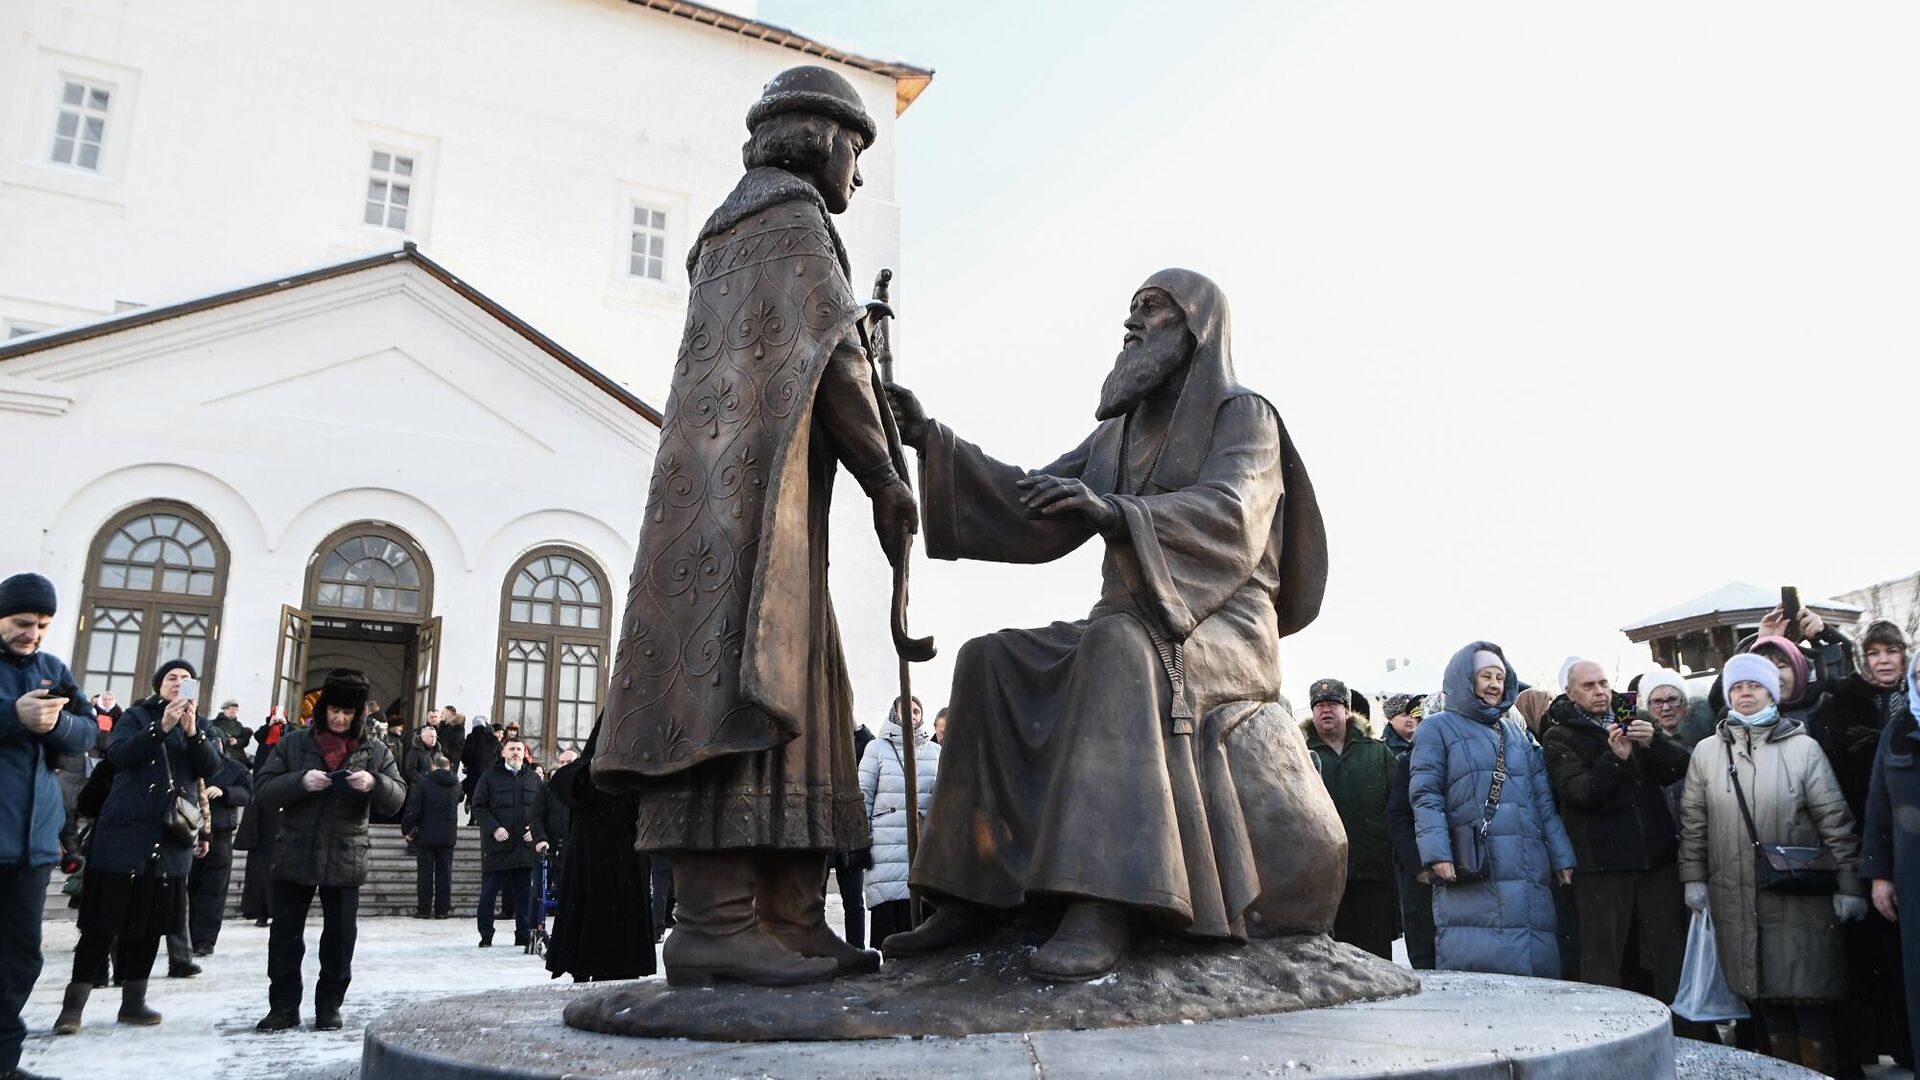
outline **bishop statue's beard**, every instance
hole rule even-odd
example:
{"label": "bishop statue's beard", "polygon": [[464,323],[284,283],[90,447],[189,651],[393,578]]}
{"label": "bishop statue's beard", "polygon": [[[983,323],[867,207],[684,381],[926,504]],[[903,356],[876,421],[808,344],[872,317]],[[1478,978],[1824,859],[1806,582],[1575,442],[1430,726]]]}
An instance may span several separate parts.
{"label": "bishop statue's beard", "polygon": [[1149,336],[1130,349],[1123,348],[1116,359],[1115,365],[1103,384],[1095,419],[1102,421],[1131,413],[1145,398],[1164,385],[1186,365],[1191,353],[1191,338],[1183,328],[1175,331],[1165,331]]}

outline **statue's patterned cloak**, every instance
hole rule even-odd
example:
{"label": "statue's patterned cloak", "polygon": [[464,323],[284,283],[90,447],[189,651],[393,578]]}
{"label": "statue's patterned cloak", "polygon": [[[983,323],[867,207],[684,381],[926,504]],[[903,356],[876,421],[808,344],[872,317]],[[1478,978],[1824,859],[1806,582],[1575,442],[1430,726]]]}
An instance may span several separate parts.
{"label": "statue's patterned cloak", "polygon": [[851,693],[827,588],[827,519],[836,462],[843,462],[868,492],[896,481],[898,458],[879,413],[877,382],[865,352],[846,254],[817,191],[780,168],[751,169],[704,227],[688,261],[691,290],[687,321],[665,413],[608,701],[603,742],[592,766],[597,784],[636,792],[639,803],[638,847],[655,851],[766,848],[848,850],[866,846],[868,832],[853,754]]}

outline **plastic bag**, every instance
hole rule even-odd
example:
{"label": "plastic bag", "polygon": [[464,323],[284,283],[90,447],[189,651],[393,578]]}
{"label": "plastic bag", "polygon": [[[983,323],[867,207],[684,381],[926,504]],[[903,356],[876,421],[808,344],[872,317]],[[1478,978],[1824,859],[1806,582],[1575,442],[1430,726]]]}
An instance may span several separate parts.
{"label": "plastic bag", "polygon": [[1671,1008],[1676,1015],[1698,1022],[1721,1022],[1748,1018],[1749,1014],[1743,1002],[1729,989],[1718,960],[1713,923],[1709,912],[1693,912],[1678,990]]}

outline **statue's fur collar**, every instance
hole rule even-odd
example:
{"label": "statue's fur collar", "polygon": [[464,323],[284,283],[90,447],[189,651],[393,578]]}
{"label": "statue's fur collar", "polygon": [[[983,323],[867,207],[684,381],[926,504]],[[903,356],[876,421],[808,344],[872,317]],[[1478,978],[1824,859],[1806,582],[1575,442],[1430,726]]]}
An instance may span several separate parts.
{"label": "statue's fur collar", "polygon": [[850,260],[825,204],[817,189],[808,181],[784,169],[765,166],[749,169],[742,177],[733,190],[706,222],[688,255],[687,267],[691,279],[702,246],[709,237],[728,229],[767,208],[791,201],[806,201],[818,210],[824,228],[832,240],[840,267],[851,280]]}

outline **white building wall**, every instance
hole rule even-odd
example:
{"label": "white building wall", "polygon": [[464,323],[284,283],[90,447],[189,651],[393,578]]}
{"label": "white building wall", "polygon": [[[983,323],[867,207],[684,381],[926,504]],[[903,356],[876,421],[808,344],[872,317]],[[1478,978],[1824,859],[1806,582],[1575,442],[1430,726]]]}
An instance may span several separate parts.
{"label": "white building wall", "polygon": [[[521,555],[547,543],[575,546],[596,560],[609,585],[609,626],[617,626],[656,439],[654,426],[411,265],[398,264],[14,359],[0,378],[0,402],[27,386],[68,402],[62,415],[1,412],[23,451],[15,464],[37,481],[7,505],[10,527],[0,531],[0,566],[36,566],[53,579],[63,599],[49,647],[72,659],[89,546],[109,518],[154,497],[187,502],[212,520],[231,552],[213,695],[238,697],[252,717],[270,701],[282,605],[301,606],[309,560],[328,535],[356,520],[393,523],[416,539],[434,571],[432,613],[443,618],[438,697],[470,712],[491,713],[502,584]],[[418,430],[395,432],[368,419],[370,356],[393,394],[390,405],[427,416]]]}
{"label": "white building wall", "polygon": [[[645,399],[662,406],[687,302],[684,257],[699,225],[738,180],[745,110],[774,72],[820,59],[617,0],[339,0],[323,5],[231,0],[130,4],[120,0],[8,0],[0,5],[0,323],[55,327],[94,318],[127,303],[157,306],[416,240],[429,255]],[[461,551],[493,550],[464,507],[504,474],[487,474],[458,438],[458,424],[396,389],[374,387],[350,402],[364,438],[382,451],[342,475],[289,441],[291,424],[245,425],[247,452],[195,454],[210,490],[224,484],[257,501],[272,560],[235,571],[254,579],[247,612],[229,611],[233,635],[258,636],[317,537],[289,532],[296,513],[278,479],[317,469],[342,490],[407,492],[437,513]],[[860,492],[846,483],[834,519],[834,588],[860,716],[875,725],[891,694],[895,671],[886,623],[889,575]],[[893,83],[890,78],[829,62],[859,89],[880,132],[861,164],[865,185],[840,224],[861,292],[880,266],[900,268],[900,214],[895,199]],[[603,482],[558,506],[615,524],[602,570],[623,597],[651,458],[638,462],[571,459]],[[114,99],[98,174],[48,163],[60,82],[70,75],[113,87]],[[492,667],[460,667],[494,624],[498,579],[490,565],[472,572],[477,606],[446,615],[442,695],[463,706],[492,698]],[[61,526],[27,508],[0,508],[0,521],[20,527],[0,544],[6,567],[60,563],[63,587],[77,585],[86,527]],[[377,145],[419,155],[413,211],[406,234],[361,224],[370,149]],[[670,211],[664,284],[625,276],[628,207],[639,197]],[[127,424],[126,395],[40,437],[66,443]],[[442,607],[453,600],[449,543],[431,544]],[[261,352],[308,347],[291,332],[262,334]],[[195,403],[179,402],[184,427],[213,427]],[[144,497],[193,498],[150,475]],[[61,483],[88,483],[100,475],[61,470]],[[41,536],[32,552],[13,537]]]}
{"label": "white building wall", "polygon": [[[0,321],[63,325],[113,311],[117,301],[157,305],[415,240],[432,256],[576,353],[657,404],[661,403],[685,311],[684,256],[699,225],[739,177],[745,110],[774,72],[815,58],[619,0],[344,0],[320,5],[221,0],[153,4],[100,0],[13,0],[0,6]],[[842,224],[858,277],[899,262],[899,211],[894,199],[892,79],[838,65],[861,92],[881,134],[861,164],[867,185]],[[115,88],[99,174],[48,162],[62,76],[90,77]],[[370,149],[378,144],[419,154],[415,204],[406,234],[361,223]],[[665,285],[626,277],[627,207],[641,196],[670,210]]]}

